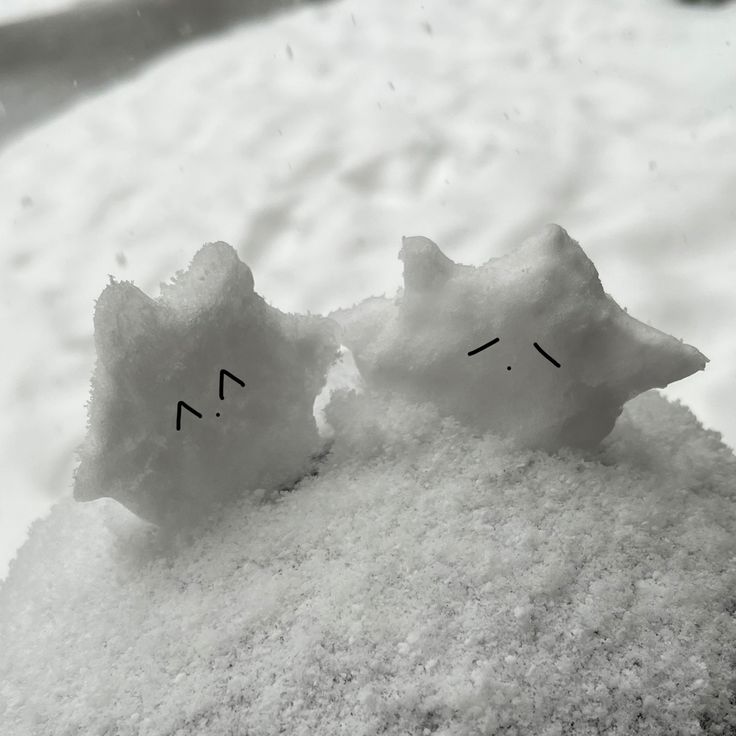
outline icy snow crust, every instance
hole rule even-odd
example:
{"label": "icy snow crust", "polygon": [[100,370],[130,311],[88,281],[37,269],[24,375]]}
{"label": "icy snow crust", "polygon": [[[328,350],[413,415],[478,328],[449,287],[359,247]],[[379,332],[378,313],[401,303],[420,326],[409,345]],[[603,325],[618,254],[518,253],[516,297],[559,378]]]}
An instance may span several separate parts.
{"label": "icy snow crust", "polygon": [[518,451],[491,435],[474,435],[430,406],[370,392],[337,394],[326,411],[336,439],[317,476],[305,478],[292,492],[245,499],[211,517],[196,535],[167,538],[110,500],[87,506],[64,501],[35,526],[0,592],[0,732],[7,734],[209,734],[469,734],[724,734],[736,729],[733,654],[736,643],[735,538],[736,457],[685,408],[649,391],[628,403],[614,430],[597,453]]}

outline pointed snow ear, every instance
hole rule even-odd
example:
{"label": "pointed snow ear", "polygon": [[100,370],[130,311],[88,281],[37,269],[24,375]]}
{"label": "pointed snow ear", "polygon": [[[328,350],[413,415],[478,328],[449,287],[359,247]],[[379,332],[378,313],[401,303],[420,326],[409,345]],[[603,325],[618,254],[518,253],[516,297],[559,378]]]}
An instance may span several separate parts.
{"label": "pointed snow ear", "polygon": [[451,276],[456,264],[444,254],[434,242],[425,237],[420,236],[402,237],[402,247],[398,257],[404,262],[404,283],[406,292],[419,292],[441,289]]}
{"label": "pointed snow ear", "polygon": [[610,296],[605,295],[609,306],[598,323],[595,334],[585,343],[588,354],[584,381],[590,384],[612,375],[619,377],[616,386],[624,401],[651,388],[661,388],[704,369],[709,359],[694,347],[634,318],[620,308]]}
{"label": "pointed snow ear", "polygon": [[549,269],[558,266],[563,270],[576,274],[579,278],[596,282],[600,281],[598,273],[592,262],[576,240],[571,238],[565,229],[556,224],[548,224],[537,233],[524,241],[518,251],[527,262],[539,264]]}
{"label": "pointed snow ear", "polygon": [[94,315],[94,330],[97,354],[106,365],[116,363],[120,356],[140,347],[140,341],[148,335],[154,340],[160,323],[159,308],[155,301],[129,281],[117,282],[113,281],[105,287],[96,304]]}
{"label": "pointed snow ear", "polygon": [[504,257],[510,269],[521,269],[525,274],[530,299],[540,303],[553,303],[560,299],[576,300],[579,304],[604,298],[604,291],[596,268],[577,241],[573,240],[560,225],[550,224],[525,240],[516,250]]}
{"label": "pointed snow ear", "polygon": [[228,244],[220,241],[206,244],[196,253],[187,271],[179,271],[170,284],[162,283],[160,302],[164,305],[173,309],[178,319],[191,319],[202,310],[216,308],[220,305],[228,304],[232,307],[233,301],[241,301],[241,307],[252,299],[254,294],[254,279],[251,269],[240,260],[234,248]]}
{"label": "pointed snow ear", "polygon": [[252,294],[254,290],[254,278],[251,270],[245,263],[241,261],[236,250],[230,244],[221,241],[206,244],[195,254],[188,271],[188,275],[191,281],[208,281],[218,284],[220,288],[225,288],[226,284],[231,284],[236,288],[247,294]]}

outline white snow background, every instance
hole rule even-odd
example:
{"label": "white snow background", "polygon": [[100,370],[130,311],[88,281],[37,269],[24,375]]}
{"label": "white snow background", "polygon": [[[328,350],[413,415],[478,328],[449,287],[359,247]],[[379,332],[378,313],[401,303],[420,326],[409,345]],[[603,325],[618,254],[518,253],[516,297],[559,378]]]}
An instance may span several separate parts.
{"label": "white snow background", "polygon": [[[183,48],[129,79],[19,137],[0,150],[0,217],[3,371],[0,512],[0,580],[32,521],[70,491],[75,449],[85,433],[85,410],[93,361],[92,305],[111,275],[133,281],[151,296],[208,241],[227,240],[254,271],[257,291],[282,311],[325,312],[375,294],[393,294],[401,279],[401,235],[426,234],[455,261],[477,265],[514,247],[548,221],[558,222],[578,240],[596,265],[605,289],[632,315],[699,348],[711,361],[706,370],[663,391],[691,407],[702,423],[736,446],[736,403],[732,394],[736,355],[736,248],[736,5],[700,8],[663,0],[633,0],[489,3],[483,0],[349,1],[308,7]],[[0,14],[11,16],[20,5],[2,0]]]}
{"label": "white snow background", "polygon": [[81,6],[106,2],[114,2],[114,0],[0,0],[0,23],[7,23],[19,21],[31,17],[54,13]]}

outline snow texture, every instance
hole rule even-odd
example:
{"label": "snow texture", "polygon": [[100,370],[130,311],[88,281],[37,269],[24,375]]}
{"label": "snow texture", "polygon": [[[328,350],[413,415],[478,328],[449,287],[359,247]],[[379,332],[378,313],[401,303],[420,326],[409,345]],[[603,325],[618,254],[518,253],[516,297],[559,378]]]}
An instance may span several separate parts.
{"label": "snow texture", "polygon": [[206,244],[195,256],[188,271],[179,273],[171,285],[162,284],[161,298],[153,300],[130,282],[110,282],[97,301],[94,319],[97,362],[93,378],[87,439],[80,451],[81,461],[75,477],[74,497],[83,502],[110,495],[142,518],[158,523],[195,523],[212,504],[225,500],[248,488],[272,488],[294,482],[308,470],[311,456],[322,449],[313,413],[314,400],[325,382],[328,367],[339,355],[332,324],[321,316],[285,314],[270,306],[255,292],[252,273],[227,243]]}
{"label": "snow texture", "polygon": [[422,237],[405,238],[399,257],[404,263],[404,290],[395,300],[372,298],[347,310],[338,310],[329,315],[343,325],[342,341],[353,351],[356,363],[368,383],[438,405],[444,415],[452,415],[479,429],[514,437],[524,446],[554,450],[562,446],[593,447],[611,431],[625,401],[648,389],[665,386],[704,368],[708,360],[696,349],[631,317],[604,291],[593,263],[560,225],[550,225],[505,257],[492,259],[479,268],[454,263],[429,239]]}
{"label": "snow texture", "polygon": [[688,409],[651,391],[627,403],[616,427],[595,454],[570,449],[554,454],[513,448],[491,434],[478,435],[426,405],[370,390],[337,394],[326,410],[336,438],[316,477],[307,477],[290,493],[249,494],[213,517],[199,535],[173,535],[140,521],[109,500],[86,506],[63,500],[45,520],[37,521],[0,592],[0,733],[18,736],[77,733],[158,736],[394,734],[558,736],[565,734],[723,735],[735,733],[736,559],[736,459],[715,432],[705,430]]}

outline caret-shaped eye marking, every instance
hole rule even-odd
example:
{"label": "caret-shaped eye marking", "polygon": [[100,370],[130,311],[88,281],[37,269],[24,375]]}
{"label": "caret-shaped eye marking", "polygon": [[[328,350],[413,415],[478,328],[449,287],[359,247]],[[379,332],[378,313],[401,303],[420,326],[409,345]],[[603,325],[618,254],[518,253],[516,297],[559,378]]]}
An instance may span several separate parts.
{"label": "caret-shaped eye marking", "polygon": [[176,431],[181,431],[181,423],[182,409],[186,409],[193,414],[199,418],[202,418],[203,414],[190,406],[185,402],[180,400],[177,405],[176,426]]}
{"label": "caret-shaped eye marking", "polygon": [[498,337],[485,344],[467,353],[468,357],[474,355],[500,341]]}
{"label": "caret-shaped eye marking", "polygon": [[219,379],[219,396],[220,400],[224,400],[224,378],[227,376],[242,387],[245,387],[245,383],[239,378],[226,369],[221,369]]}
{"label": "caret-shaped eye marking", "polygon": [[553,358],[541,348],[537,342],[534,342],[533,345],[537,351],[558,368],[561,367],[561,364]]}

